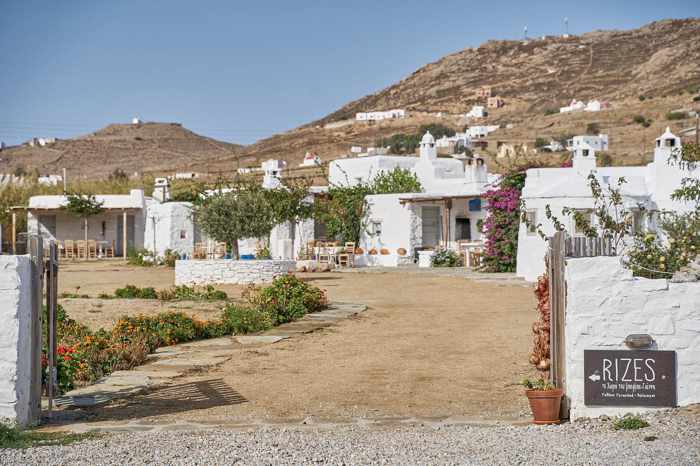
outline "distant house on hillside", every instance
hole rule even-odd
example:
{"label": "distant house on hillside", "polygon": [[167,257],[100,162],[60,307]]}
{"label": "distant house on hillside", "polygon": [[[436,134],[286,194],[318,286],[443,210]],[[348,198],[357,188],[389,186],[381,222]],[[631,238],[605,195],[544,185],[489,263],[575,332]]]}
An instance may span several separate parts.
{"label": "distant house on hillside", "polygon": [[356,113],[356,121],[377,121],[393,119],[401,119],[406,117],[406,111],[403,109],[394,109],[386,111],[362,112]]}
{"label": "distant house on hillside", "polygon": [[299,166],[302,167],[309,167],[320,166],[322,163],[320,156],[316,154],[309,152],[307,152],[302,162]]}
{"label": "distant house on hillside", "polygon": [[487,116],[487,113],[484,106],[473,106],[471,110],[467,113],[464,115],[468,118],[483,118]]}
{"label": "distant house on hillside", "polygon": [[490,108],[494,109],[501,108],[504,104],[504,102],[502,98],[497,96],[492,96],[487,99],[487,107]]}
{"label": "distant house on hillside", "polygon": [[477,97],[481,99],[487,99],[491,97],[492,95],[492,88],[489,86],[484,86],[477,90]]}

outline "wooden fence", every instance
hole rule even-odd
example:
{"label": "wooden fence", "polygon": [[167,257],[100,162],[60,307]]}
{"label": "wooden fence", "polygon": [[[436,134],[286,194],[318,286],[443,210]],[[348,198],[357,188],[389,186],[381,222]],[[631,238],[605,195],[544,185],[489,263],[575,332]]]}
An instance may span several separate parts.
{"label": "wooden fence", "polygon": [[549,282],[550,330],[550,380],[559,388],[564,389],[564,396],[562,400],[562,418],[568,418],[569,404],[566,394],[565,357],[566,282],[565,278],[566,258],[572,258],[606,256],[616,256],[614,244],[610,238],[596,238],[570,237],[564,232],[558,232],[549,238],[547,255],[545,259]]}

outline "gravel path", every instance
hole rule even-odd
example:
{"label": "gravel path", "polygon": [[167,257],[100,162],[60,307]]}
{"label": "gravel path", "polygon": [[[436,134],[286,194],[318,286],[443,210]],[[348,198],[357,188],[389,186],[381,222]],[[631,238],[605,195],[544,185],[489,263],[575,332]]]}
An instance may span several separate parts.
{"label": "gravel path", "polygon": [[700,423],[698,417],[665,413],[648,418],[652,426],[638,431],[613,431],[610,421],[592,421],[548,427],[526,426],[481,427],[464,425],[385,426],[381,428],[357,425],[337,427],[303,426],[262,428],[253,431],[211,430],[188,432],[118,433],[68,446],[35,448],[26,450],[0,450],[0,464],[233,464],[481,464],[690,465],[700,465]]}

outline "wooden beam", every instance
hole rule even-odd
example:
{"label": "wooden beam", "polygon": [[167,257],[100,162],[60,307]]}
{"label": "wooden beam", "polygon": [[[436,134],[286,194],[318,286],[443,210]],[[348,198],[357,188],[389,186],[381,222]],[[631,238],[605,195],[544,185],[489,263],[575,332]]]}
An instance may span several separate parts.
{"label": "wooden beam", "polygon": [[123,256],[124,260],[127,260],[127,242],[128,238],[127,231],[127,212],[123,210]]}
{"label": "wooden beam", "polygon": [[12,244],[12,254],[16,255],[16,237],[17,239],[16,228],[17,220],[15,211],[13,211],[12,214],[12,234],[11,238]]}

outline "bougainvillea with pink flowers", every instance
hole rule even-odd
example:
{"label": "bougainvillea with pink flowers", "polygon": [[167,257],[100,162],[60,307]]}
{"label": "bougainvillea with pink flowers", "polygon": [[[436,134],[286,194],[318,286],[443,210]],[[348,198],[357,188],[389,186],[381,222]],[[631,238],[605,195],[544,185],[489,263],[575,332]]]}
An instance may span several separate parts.
{"label": "bougainvillea with pink flowers", "polygon": [[520,197],[525,177],[523,172],[504,177],[498,187],[485,193],[487,217],[483,223],[483,231],[486,238],[484,254],[482,260],[482,270],[492,272],[514,272],[516,268],[517,244],[520,219]]}

